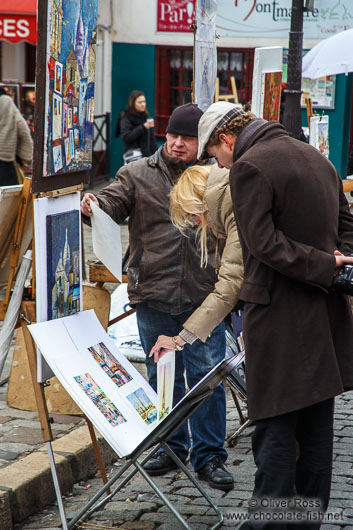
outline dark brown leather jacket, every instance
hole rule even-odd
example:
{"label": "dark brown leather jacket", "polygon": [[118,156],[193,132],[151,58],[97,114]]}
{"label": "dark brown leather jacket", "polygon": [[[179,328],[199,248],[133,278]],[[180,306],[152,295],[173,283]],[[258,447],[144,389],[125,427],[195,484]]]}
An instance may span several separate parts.
{"label": "dark brown leather jacket", "polygon": [[104,189],[97,195],[101,208],[119,224],[129,216],[129,233],[130,255],[128,267],[128,292],[131,305],[146,301],[157,310],[178,314],[196,308],[213,289],[216,279],[214,267],[214,244],[209,247],[209,267],[200,268],[200,255],[195,229],[189,229],[185,238],[170,222],[169,201],[169,192],[186,166],[182,161],[168,155],[163,145],[155,154],[124,166],[119,170],[113,183]]}

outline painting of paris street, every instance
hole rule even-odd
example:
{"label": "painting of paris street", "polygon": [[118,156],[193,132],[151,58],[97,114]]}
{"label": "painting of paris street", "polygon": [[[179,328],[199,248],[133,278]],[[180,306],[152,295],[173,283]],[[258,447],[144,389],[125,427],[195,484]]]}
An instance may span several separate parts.
{"label": "painting of paris street", "polygon": [[91,169],[92,163],[95,70],[96,50],[97,0],[48,0],[48,25],[46,62],[47,68],[45,111],[44,154],[43,161],[43,176],[47,176],[76,171]]}
{"label": "painting of paris street", "polygon": [[131,375],[127,372],[105,345],[102,341],[101,343],[95,345],[87,348],[93,357],[100,366],[104,371],[119,388],[133,379]]}
{"label": "painting of paris street", "polygon": [[126,422],[125,418],[94,380],[89,373],[87,373],[82,375],[73,377],[75,380],[90,399],[103,415],[108,422],[114,427]]}
{"label": "painting of paris street", "polygon": [[47,319],[50,320],[77,313],[80,309],[80,237],[79,214],[79,210],[74,210],[46,216],[47,254],[47,298],[48,302]]}

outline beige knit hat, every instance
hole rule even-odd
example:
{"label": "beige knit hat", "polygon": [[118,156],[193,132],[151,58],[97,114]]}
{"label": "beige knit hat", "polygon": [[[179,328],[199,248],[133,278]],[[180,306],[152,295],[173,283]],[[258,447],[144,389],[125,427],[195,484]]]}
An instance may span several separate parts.
{"label": "beige knit hat", "polygon": [[198,159],[200,160],[206,156],[206,147],[208,142],[216,130],[240,114],[244,113],[244,111],[241,104],[234,104],[224,101],[220,101],[210,105],[210,106],[201,117],[198,127]]}

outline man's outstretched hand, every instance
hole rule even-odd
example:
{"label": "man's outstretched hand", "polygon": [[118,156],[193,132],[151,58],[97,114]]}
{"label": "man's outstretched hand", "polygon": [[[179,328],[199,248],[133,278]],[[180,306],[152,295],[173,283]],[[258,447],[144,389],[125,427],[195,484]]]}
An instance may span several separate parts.
{"label": "man's outstretched hand", "polygon": [[97,199],[94,195],[90,193],[86,193],[83,198],[81,202],[81,213],[89,217],[93,216],[92,215],[92,210],[90,204],[91,200],[93,202],[99,207],[99,203]]}

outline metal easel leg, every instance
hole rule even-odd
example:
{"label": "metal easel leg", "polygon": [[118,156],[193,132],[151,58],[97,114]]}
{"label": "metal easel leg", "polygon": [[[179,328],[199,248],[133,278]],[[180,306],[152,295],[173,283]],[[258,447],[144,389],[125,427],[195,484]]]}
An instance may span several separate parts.
{"label": "metal easel leg", "polygon": [[171,503],[147,473],[139,462],[135,461],[134,464],[137,469],[145,479],[155,492],[169,509],[174,515],[186,530],[192,530],[185,520]]}
{"label": "metal easel leg", "polygon": [[[118,485],[108,496],[95,505],[95,504],[101,497],[123,474],[133,464],[130,459],[96,494],[69,522],[69,529],[73,528],[78,520],[84,521],[89,518],[94,512],[99,510],[104,507],[125,484],[139,471],[137,469],[133,469]],[[142,465],[158,450],[159,446],[158,444],[142,461]]]}
{"label": "metal easel leg", "polygon": [[227,439],[227,443],[231,445],[233,444],[235,440],[243,431],[246,428],[252,424],[251,420],[248,419]]}
{"label": "metal easel leg", "polygon": [[221,526],[223,521],[223,516],[221,512],[204,489],[203,489],[201,485],[193,476],[180,459],[175,454],[165,442],[162,442],[161,445],[163,448],[171,458],[185,474],[196,488],[207,501],[216,513],[218,518],[218,522],[209,530],[215,530]]}
{"label": "metal easel leg", "polygon": [[52,476],[56,495],[57,500],[59,509],[60,516],[62,524],[63,530],[68,530],[68,525],[67,521],[64,507],[61,494],[60,487],[58,480],[55,463],[54,456],[51,445],[51,441],[47,441],[46,445],[48,453]]}

